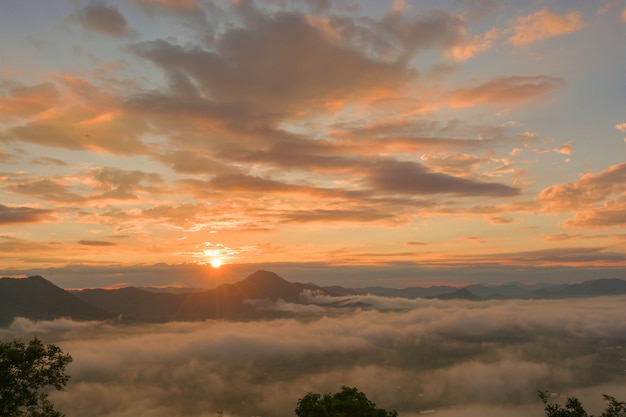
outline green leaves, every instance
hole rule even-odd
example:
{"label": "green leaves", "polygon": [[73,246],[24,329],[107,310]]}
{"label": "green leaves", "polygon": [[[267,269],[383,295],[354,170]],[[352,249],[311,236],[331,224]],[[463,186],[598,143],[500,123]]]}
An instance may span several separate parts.
{"label": "green leaves", "polygon": [[7,343],[0,343],[0,415],[4,417],[63,417],[61,413],[56,411],[48,399],[47,389],[51,387],[58,390],[64,390],[69,378],[64,369],[73,360],[69,354],[65,354],[55,345],[44,345],[39,339],[35,338],[26,345],[18,339]]}
{"label": "green leaves", "polygon": [[299,400],[295,412],[298,417],[397,417],[397,413],[395,410],[389,412],[379,408],[367,398],[365,394],[354,388],[342,386],[341,391],[334,394],[329,393],[322,395],[315,393],[309,393]]}
{"label": "green leaves", "polygon": [[[587,414],[579,400],[576,398],[567,398],[566,402],[564,407],[554,403],[550,403],[547,391],[539,391],[538,395],[543,402],[546,417],[594,417]],[[626,402],[618,401],[613,396],[603,395],[604,399],[609,403],[607,407],[600,417],[626,417]]]}

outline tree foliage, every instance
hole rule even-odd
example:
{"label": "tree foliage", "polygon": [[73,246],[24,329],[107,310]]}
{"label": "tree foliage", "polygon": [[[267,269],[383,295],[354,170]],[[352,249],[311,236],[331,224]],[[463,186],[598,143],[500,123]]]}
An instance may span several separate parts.
{"label": "tree foliage", "polygon": [[[581,402],[576,398],[567,398],[565,406],[561,406],[550,402],[548,394],[546,391],[540,391],[538,394],[544,404],[544,408],[546,417],[594,417],[586,412],[582,406]],[[603,412],[600,417],[626,417],[626,402],[618,401],[614,397],[607,395],[602,395],[608,404],[606,408]]]}
{"label": "tree foliage", "polygon": [[63,353],[59,347],[51,344],[44,345],[39,339],[35,338],[26,344],[19,340],[14,340],[7,343],[0,343],[0,417],[62,417],[63,414],[55,410],[53,405],[48,399],[48,393],[51,389],[64,390],[69,378],[65,371],[66,367],[72,360],[71,355]]}
{"label": "tree foliage", "polygon": [[327,393],[323,395],[310,392],[299,400],[295,412],[298,417],[398,417],[397,411],[388,411],[379,408],[367,398],[365,394],[354,388],[343,386],[340,391],[334,394]]}

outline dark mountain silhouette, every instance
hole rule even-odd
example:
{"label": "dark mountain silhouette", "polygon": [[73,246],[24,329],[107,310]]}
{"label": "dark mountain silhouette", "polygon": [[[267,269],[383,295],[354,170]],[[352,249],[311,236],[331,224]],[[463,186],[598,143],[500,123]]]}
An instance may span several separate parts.
{"label": "dark mountain silhouette", "polygon": [[27,278],[0,278],[0,326],[7,326],[17,317],[24,317],[37,320],[48,320],[61,317],[69,317],[80,320],[100,320],[111,318],[112,315],[86,302],[62,289],[40,276],[32,276]]}
{"label": "dark mountain silhouette", "polygon": [[442,300],[463,300],[478,301],[485,300],[485,298],[480,297],[470,291],[466,288],[462,288],[450,293],[441,294],[435,297],[433,297]]}
{"label": "dark mountain silhouette", "polygon": [[552,299],[621,295],[626,294],[626,280],[614,278],[606,279],[589,280],[579,284],[541,285],[534,287],[515,284],[491,285],[474,284],[463,287],[469,294],[464,291],[460,292],[459,288],[448,286],[435,286],[427,288],[417,287],[398,289],[379,287],[372,287],[350,290],[358,294],[370,294],[380,296],[410,298],[471,299]]}
{"label": "dark mountain silhouette", "polygon": [[401,289],[381,287],[369,287],[358,289],[353,289],[351,290],[358,294],[369,294],[387,297],[393,297],[413,299],[422,298],[437,297],[443,294],[455,292],[458,288],[447,286],[433,286],[431,287],[410,287]]}
{"label": "dark mountain silhouette", "polygon": [[514,284],[494,285],[490,286],[478,284],[466,286],[465,288],[472,293],[482,298],[493,299],[491,298],[500,299],[504,299],[527,298],[531,292],[531,290],[522,286]]}
{"label": "dark mountain silhouette", "polygon": [[619,279],[608,279],[589,280],[579,284],[572,284],[555,287],[550,287],[539,290],[532,293],[533,298],[577,298],[582,297],[605,296],[626,294],[626,281]]}
{"label": "dark mountain silhouette", "polygon": [[67,317],[78,320],[100,320],[121,317],[125,321],[160,322],[177,320],[186,321],[213,319],[239,319],[243,320],[292,316],[296,313],[281,312],[271,308],[271,304],[279,300],[297,304],[310,303],[301,295],[306,290],[337,298],[335,304],[324,299],[324,305],[339,308],[369,308],[367,304],[358,298],[359,293],[390,297],[415,298],[437,298],[443,300],[473,300],[525,298],[523,299],[549,299],[606,296],[626,294],[626,281],[619,279],[602,279],[548,287],[528,287],[510,284],[499,286],[471,285],[463,288],[444,286],[425,288],[418,287],[399,289],[376,287],[357,289],[337,286],[321,287],[311,284],[289,282],[270,271],[258,271],[243,280],[233,284],[223,284],[214,289],[178,289],[174,291],[166,291],[131,287],[113,290],[92,289],[69,292],[38,276],[21,279],[7,278],[0,279],[0,326],[6,326],[16,317],[24,317],[37,320]]}
{"label": "dark mountain silhouette", "polygon": [[335,286],[326,286],[322,288],[329,293],[333,294],[336,296],[347,296],[356,295],[360,293],[356,290],[342,287],[337,285]]}
{"label": "dark mountain silhouette", "polygon": [[258,307],[252,300],[265,300],[273,303],[279,299],[293,303],[303,303],[299,295],[306,289],[322,292],[327,295],[336,295],[314,285],[288,282],[274,273],[267,271],[258,271],[245,279],[234,284],[223,284],[215,289],[174,294],[146,291],[134,287],[114,290],[83,290],[76,293],[78,297],[91,304],[129,320],[154,321],[187,320],[203,320],[213,318],[231,318],[244,319],[282,316],[286,314]]}

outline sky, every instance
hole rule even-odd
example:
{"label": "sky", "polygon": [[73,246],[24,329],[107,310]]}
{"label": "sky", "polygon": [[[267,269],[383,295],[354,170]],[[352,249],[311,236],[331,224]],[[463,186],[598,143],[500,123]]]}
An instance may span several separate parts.
{"label": "sky", "polygon": [[91,1],[0,0],[0,276],[42,275],[64,288],[169,285],[210,287],[242,278],[258,269],[272,270],[289,280],[360,287],[372,285],[399,287],[437,283],[564,282],[626,275],[626,1],[523,0],[502,2],[486,0],[389,1],[277,0],[258,1],[160,0]]}

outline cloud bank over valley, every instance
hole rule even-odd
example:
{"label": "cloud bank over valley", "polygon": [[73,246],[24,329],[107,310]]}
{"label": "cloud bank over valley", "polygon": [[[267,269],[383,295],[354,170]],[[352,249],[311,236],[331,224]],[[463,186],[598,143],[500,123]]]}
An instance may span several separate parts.
{"label": "cloud bank over valley", "polygon": [[[309,392],[337,392],[341,385],[356,386],[380,407],[398,410],[401,417],[413,417],[426,410],[436,410],[440,416],[543,416],[542,406],[535,392],[544,388],[565,396],[578,396],[592,414],[601,409],[603,392],[620,398],[626,390],[626,320],[623,313],[626,297],[602,297],[572,300],[523,300],[472,302],[361,296],[377,308],[366,310],[312,306],[297,318],[260,321],[226,321],[178,322],[150,325],[123,325],[111,322],[78,322],[65,319],[38,322],[17,318],[8,328],[0,330],[0,340],[36,337],[58,345],[75,359],[68,370],[72,377],[67,392],[53,393],[52,399],[68,417],[90,416],[107,417],[165,417],[169,416],[212,417],[222,410],[227,417],[262,416],[293,416],[297,400]],[[280,302],[265,308],[296,309],[304,306]]]}

